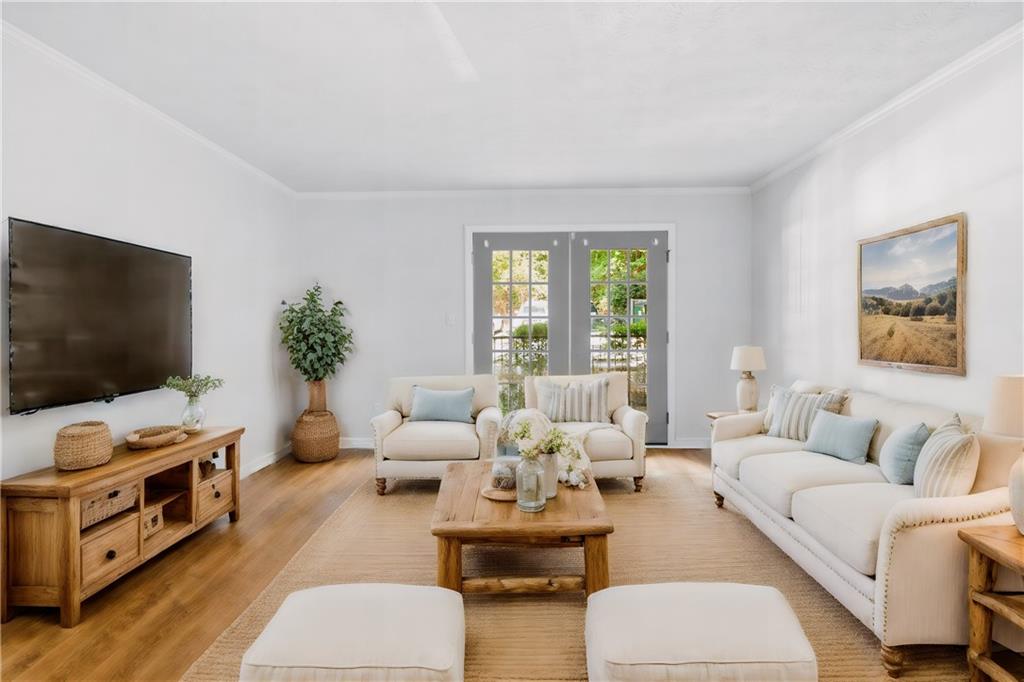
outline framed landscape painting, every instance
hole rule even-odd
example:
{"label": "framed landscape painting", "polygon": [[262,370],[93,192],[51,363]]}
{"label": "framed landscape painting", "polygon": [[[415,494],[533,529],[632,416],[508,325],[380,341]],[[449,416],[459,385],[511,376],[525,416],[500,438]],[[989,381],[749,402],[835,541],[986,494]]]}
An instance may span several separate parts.
{"label": "framed landscape painting", "polygon": [[858,305],[860,364],[880,366],[924,372],[965,375],[964,291],[966,268],[966,217],[960,213],[858,242]]}

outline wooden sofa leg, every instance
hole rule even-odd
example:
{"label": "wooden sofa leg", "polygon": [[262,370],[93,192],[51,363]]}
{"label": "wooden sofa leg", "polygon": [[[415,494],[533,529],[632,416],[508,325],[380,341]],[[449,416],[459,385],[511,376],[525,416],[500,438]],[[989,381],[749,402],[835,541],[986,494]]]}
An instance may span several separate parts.
{"label": "wooden sofa leg", "polygon": [[905,658],[904,651],[900,648],[882,644],[880,653],[883,666],[890,678],[899,678],[902,674]]}
{"label": "wooden sofa leg", "polygon": [[640,476],[638,477],[633,477],[634,487],[634,491],[638,493],[642,491],[643,487],[643,483],[644,477]]}
{"label": "wooden sofa leg", "polygon": [[722,508],[724,504],[724,497],[720,494],[717,491],[713,493],[715,502],[716,507]]}
{"label": "wooden sofa leg", "polygon": [[377,494],[383,496],[386,492],[387,478],[376,478],[376,490]]}

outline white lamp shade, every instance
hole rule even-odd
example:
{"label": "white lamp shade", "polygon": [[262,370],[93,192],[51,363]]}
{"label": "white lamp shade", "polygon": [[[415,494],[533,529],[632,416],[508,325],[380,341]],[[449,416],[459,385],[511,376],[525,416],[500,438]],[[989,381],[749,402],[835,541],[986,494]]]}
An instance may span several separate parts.
{"label": "white lamp shade", "polygon": [[765,359],[762,347],[752,346],[736,346],[733,350],[730,369],[742,371],[757,371],[766,369]]}
{"label": "white lamp shade", "polygon": [[983,429],[991,433],[1014,437],[1024,437],[1024,375],[998,376],[994,383],[991,402],[989,410],[984,421]]}

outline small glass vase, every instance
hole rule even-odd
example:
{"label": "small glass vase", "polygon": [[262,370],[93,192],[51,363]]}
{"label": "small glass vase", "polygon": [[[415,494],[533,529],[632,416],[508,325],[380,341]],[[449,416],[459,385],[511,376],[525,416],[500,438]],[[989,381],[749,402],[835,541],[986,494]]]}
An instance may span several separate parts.
{"label": "small glass vase", "polygon": [[551,499],[557,496],[558,488],[558,454],[550,453],[542,455],[544,470],[544,486],[546,499]]}
{"label": "small glass vase", "polygon": [[186,406],[183,412],[181,421],[183,429],[186,433],[195,433],[202,429],[206,415],[206,411],[199,402],[199,398],[189,398]]}
{"label": "small glass vase", "polygon": [[543,463],[536,458],[524,458],[516,467],[516,482],[517,504],[519,509],[525,512],[538,512],[543,510],[546,504],[545,483],[545,469]]}

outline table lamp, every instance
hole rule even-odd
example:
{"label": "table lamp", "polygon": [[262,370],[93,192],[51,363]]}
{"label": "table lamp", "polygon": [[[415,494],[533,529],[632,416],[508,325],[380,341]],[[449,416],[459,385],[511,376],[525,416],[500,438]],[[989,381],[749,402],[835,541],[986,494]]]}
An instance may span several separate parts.
{"label": "table lamp", "polygon": [[742,371],[741,377],[738,382],[736,391],[737,401],[737,406],[740,411],[753,411],[757,409],[759,395],[757,382],[751,371],[758,371],[766,369],[765,359],[762,347],[752,346],[736,346],[733,350],[730,369]]}
{"label": "table lamp", "polygon": [[[998,376],[994,383],[990,407],[983,424],[983,429],[989,433],[1016,438],[1024,438],[1024,375]],[[1024,447],[1022,447],[1022,454],[1011,469],[1008,484],[1012,516],[1019,531],[1024,535]]]}

